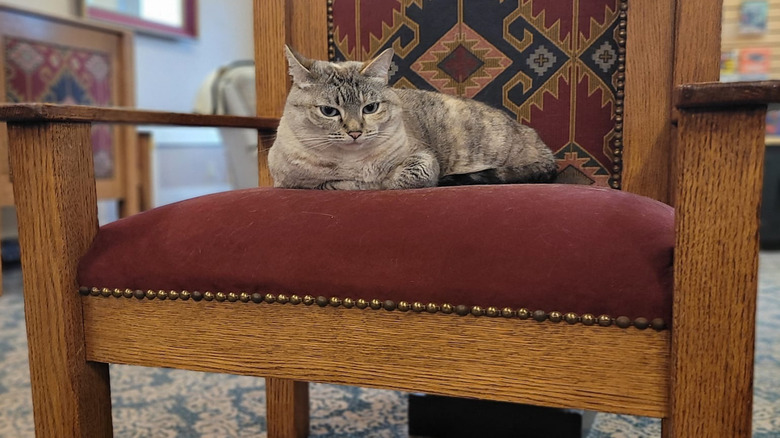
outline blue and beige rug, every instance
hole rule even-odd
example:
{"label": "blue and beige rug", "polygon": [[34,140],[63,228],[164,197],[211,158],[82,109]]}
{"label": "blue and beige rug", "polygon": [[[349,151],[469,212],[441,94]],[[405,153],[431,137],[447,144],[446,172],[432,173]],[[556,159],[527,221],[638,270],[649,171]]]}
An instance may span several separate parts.
{"label": "blue and beige rug", "polygon": [[[266,437],[264,380],[258,378],[112,365],[110,369],[115,436],[124,437],[184,438],[189,437]],[[407,410],[405,393],[329,385],[312,384],[311,389],[311,437],[403,437],[408,435],[406,426]],[[5,295],[0,298],[0,438],[25,438],[34,436],[21,287],[21,276],[18,269],[4,272]],[[780,437],[780,252],[761,254],[754,408],[754,438]],[[660,421],[648,418],[603,414],[597,414],[588,438],[621,438],[660,437]]]}

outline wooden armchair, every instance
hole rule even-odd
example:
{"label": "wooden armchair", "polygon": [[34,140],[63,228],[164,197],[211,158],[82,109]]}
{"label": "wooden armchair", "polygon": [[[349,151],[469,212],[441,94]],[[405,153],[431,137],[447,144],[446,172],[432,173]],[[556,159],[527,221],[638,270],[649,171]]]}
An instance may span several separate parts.
{"label": "wooden armchair", "polygon": [[[750,436],[760,189],[766,103],[780,100],[780,83],[675,85],[717,79],[719,10],[708,1],[632,1],[616,3],[614,30],[625,65],[615,70],[615,98],[612,115],[610,183],[623,190],[558,185],[474,187],[379,193],[298,191],[258,188],[190,200],[136,215],[98,230],[89,136],[89,123],[198,124],[273,130],[283,103],[287,84],[281,47],[286,41],[309,56],[328,56],[329,17],[339,5],[330,1],[256,0],[258,118],[180,115],[74,107],[22,105],[0,107],[0,119],[7,120],[18,210],[36,430],[39,436],[111,436],[108,363],[180,368],[266,377],[269,437],[305,437],[308,429],[308,380],[650,416],[664,419],[664,437]],[[490,243],[542,236],[536,247],[545,250],[545,232],[566,229],[565,220],[543,208],[545,222],[519,206],[507,217],[499,212],[529,202],[548,207],[564,198],[573,203],[566,214],[579,214],[577,226],[613,240],[569,244],[568,256],[588,265],[564,268],[596,272],[594,283],[567,283],[545,251],[531,253],[538,269],[522,271],[522,251],[495,258],[486,242],[467,233],[452,235],[434,219],[458,207],[460,231],[497,230]],[[508,282],[510,292],[458,262],[465,250],[490,258],[483,270],[499,264],[498,276],[521,273],[521,281]],[[510,293],[530,278],[560,282],[543,296],[530,291]],[[645,272],[631,289],[609,287],[640,271]],[[529,17],[540,17],[541,10],[520,1]],[[626,248],[640,233],[646,235],[639,248]],[[260,152],[261,182],[269,183]],[[495,215],[482,216],[476,207],[493,209]],[[404,214],[406,207],[426,214],[414,217]],[[573,303],[575,292],[591,298]],[[416,227],[426,227],[429,234],[415,235]],[[433,245],[413,243],[432,236]],[[441,257],[453,264],[432,265]],[[598,21],[582,19],[595,30]],[[376,259],[393,262],[377,268]],[[626,305],[624,296],[640,298]]]}

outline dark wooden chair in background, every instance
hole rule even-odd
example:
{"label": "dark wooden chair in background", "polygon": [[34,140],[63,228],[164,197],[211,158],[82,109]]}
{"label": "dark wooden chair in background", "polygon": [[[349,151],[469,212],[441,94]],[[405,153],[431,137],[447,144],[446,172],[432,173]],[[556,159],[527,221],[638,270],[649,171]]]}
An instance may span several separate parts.
{"label": "dark wooden chair in background", "polygon": [[[133,36],[130,31],[77,19],[52,16],[15,7],[0,5],[0,102],[20,102],[62,103],[99,106],[133,107],[135,102]],[[150,208],[141,195],[149,188],[148,170],[140,167],[150,149],[140,150],[134,126],[121,126],[95,125],[91,132],[94,156],[97,198],[116,200],[120,217],[128,216]],[[0,124],[0,206],[14,206],[12,179],[8,166],[8,148],[5,124]]]}
{"label": "dark wooden chair in background", "polygon": [[[371,11],[398,25],[356,30],[357,53],[337,23],[364,17],[352,1],[255,0],[258,118],[181,115],[36,105],[2,106],[0,118],[7,121],[23,252],[24,286],[36,428],[39,436],[111,436],[108,363],[171,367],[266,377],[269,437],[304,437],[308,430],[308,381],[324,382],[660,417],[666,437],[750,436],[758,247],[757,237],[766,103],[780,100],[780,84],[702,84],[718,79],[720,8],[709,1],[580,1],[574,15],[559,20],[534,2],[498,2],[490,7],[504,10],[503,30],[514,37],[525,62],[539,49],[530,42],[559,37],[570,53],[556,87],[564,115],[549,111],[555,102],[514,108],[534,124],[563,160],[586,164],[600,180],[623,191],[575,186],[497,186],[380,193],[293,191],[259,188],[196,199],[133,216],[97,230],[90,122],[229,126],[273,130],[281,113],[288,84],[282,49],[286,42],[312,58],[334,56],[365,57],[388,45],[400,46],[398,64],[406,63],[410,41],[422,41],[419,2],[378,2]],[[543,107],[545,118],[558,118],[566,128],[579,119],[562,89],[576,89],[578,96],[608,111],[600,158],[579,143],[581,131],[568,131],[577,145],[557,144],[533,113]],[[559,260],[544,251],[533,254],[534,271],[524,270],[522,251],[495,258],[490,245],[564,229],[569,215],[577,215],[577,228],[598,232],[602,241],[555,241],[569,246]],[[518,298],[481,273],[496,264],[507,268],[497,274],[557,282],[555,288],[536,295],[517,280]],[[600,83],[594,53],[576,48],[597,33],[604,63],[611,48],[617,58],[606,83]],[[458,264],[465,249],[486,260],[466,287],[451,283],[469,269]],[[459,1],[436,3],[455,12],[454,28],[477,40]],[[530,202],[547,207],[561,199],[561,215],[534,216],[518,205]],[[442,41],[440,51],[469,49],[499,56],[484,41],[468,47]],[[641,272],[648,274],[634,289],[605,286]],[[429,218],[466,217],[449,223],[465,233],[448,236],[448,229]],[[267,135],[261,135],[260,182],[270,184],[264,161]],[[509,103],[534,83],[523,86],[507,92]],[[570,273],[584,271],[595,277],[579,283]],[[428,227],[420,245],[413,226]],[[404,207],[425,213],[419,220],[404,213]],[[642,232],[642,247],[626,248]],[[496,216],[481,216],[476,207],[492,209]],[[545,46],[557,59],[567,50]],[[432,293],[426,287],[441,283],[450,285]],[[528,99],[550,99],[553,89]],[[564,259],[588,264],[560,266]],[[639,258],[624,265],[624,254]],[[435,265],[438,256],[453,265]],[[572,300],[573,291],[590,299]],[[359,232],[371,245],[353,238]],[[557,249],[538,242],[536,249]],[[375,259],[393,262],[376,267]],[[420,270],[417,261],[434,267]]]}

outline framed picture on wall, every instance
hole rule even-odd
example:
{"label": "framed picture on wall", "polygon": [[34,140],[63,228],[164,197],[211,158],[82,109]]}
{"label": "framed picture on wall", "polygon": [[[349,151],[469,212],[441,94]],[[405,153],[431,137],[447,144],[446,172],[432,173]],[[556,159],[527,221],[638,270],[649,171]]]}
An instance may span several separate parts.
{"label": "framed picture on wall", "polygon": [[766,33],[769,7],[767,0],[746,0],[741,3],[740,12],[740,21],[739,30],[740,34],[752,34],[756,35]]}
{"label": "framed picture on wall", "polygon": [[197,0],[79,0],[83,16],[98,20],[105,21],[130,27],[142,33],[171,38],[197,38],[198,32]]}

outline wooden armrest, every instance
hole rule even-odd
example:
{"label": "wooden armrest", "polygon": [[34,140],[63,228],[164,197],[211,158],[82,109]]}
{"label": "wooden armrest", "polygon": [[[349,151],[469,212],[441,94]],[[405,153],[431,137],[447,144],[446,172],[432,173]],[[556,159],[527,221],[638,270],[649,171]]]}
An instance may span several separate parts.
{"label": "wooden armrest", "polygon": [[139,110],[126,108],[30,103],[23,104],[0,104],[0,121],[20,123],[35,123],[48,122],[71,123],[87,123],[91,122],[117,124],[154,125],[169,125],[244,128],[262,130],[275,130],[280,122],[277,118],[244,117],[236,116],[191,114]]}
{"label": "wooden armrest", "polygon": [[690,108],[713,108],[731,106],[765,105],[772,103],[780,103],[780,80],[773,80],[769,81],[721,83],[717,82],[686,84],[677,87],[675,91],[675,98],[676,106],[681,109]]}

